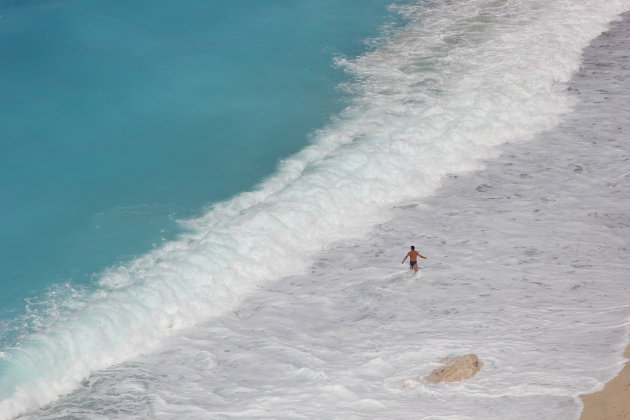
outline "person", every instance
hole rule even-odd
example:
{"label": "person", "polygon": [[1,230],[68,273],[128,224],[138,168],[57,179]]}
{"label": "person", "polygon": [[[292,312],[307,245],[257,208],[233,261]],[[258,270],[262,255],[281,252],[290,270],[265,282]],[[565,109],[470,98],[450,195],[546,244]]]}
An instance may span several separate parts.
{"label": "person", "polygon": [[408,258],[410,258],[410,270],[412,270],[417,273],[419,268],[418,269],[417,258],[419,257],[424,259],[428,259],[415,250],[415,246],[412,245],[410,250],[405,257],[402,262],[403,265],[407,259]]}

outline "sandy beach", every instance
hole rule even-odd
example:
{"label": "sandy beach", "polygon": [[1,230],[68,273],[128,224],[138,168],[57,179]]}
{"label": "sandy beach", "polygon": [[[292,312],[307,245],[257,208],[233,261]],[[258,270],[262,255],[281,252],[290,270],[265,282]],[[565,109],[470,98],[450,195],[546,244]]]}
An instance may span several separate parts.
{"label": "sandy beach", "polygon": [[[626,362],[625,366],[618,375],[607,383],[603,390],[589,394],[580,396],[584,404],[584,409],[580,418],[582,420],[611,420],[630,419],[630,362]],[[630,344],[623,355],[627,358],[630,358]]]}

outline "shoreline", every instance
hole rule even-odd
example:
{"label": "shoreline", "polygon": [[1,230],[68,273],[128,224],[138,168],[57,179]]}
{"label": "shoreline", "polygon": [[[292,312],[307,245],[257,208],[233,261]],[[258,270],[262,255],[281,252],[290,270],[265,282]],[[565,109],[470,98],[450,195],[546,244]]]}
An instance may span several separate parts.
{"label": "shoreline", "polygon": [[[608,381],[603,389],[589,394],[585,394],[579,395],[584,407],[579,420],[595,420],[630,419],[630,360],[627,360],[621,370],[615,377]],[[624,355],[625,359],[630,359],[630,343],[626,348]]]}
{"label": "shoreline", "polygon": [[[605,383],[603,388],[598,391],[579,395],[583,408],[579,420],[626,420],[630,418],[630,342],[626,347],[623,356],[626,360],[616,375]],[[604,66],[606,62],[618,66],[624,60],[614,56],[624,49],[615,49],[614,44],[621,45],[626,44],[627,35],[630,31],[630,11],[621,15],[619,20],[611,23],[609,30],[603,33],[592,42],[591,46],[600,43],[595,47],[602,49],[600,58],[601,62],[594,65]],[[601,60],[608,49],[608,60]]]}

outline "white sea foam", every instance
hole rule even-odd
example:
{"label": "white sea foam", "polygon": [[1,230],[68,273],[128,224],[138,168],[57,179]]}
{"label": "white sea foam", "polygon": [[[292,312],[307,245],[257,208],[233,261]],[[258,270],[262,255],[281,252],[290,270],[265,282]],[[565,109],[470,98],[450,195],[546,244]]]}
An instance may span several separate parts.
{"label": "white sea foam", "polygon": [[[213,207],[203,217],[187,222],[194,231],[128,264],[111,269],[101,277],[99,291],[75,299],[46,326],[3,355],[4,371],[0,383],[0,418],[9,418],[47,403],[77,387],[89,374],[150,350],[173,332],[237,308],[244,298],[262,284],[304,272],[327,244],[366,233],[377,223],[390,217],[396,204],[429,196],[441,185],[445,175],[483,168],[483,160],[498,155],[497,145],[525,140],[557,124],[576,101],[564,85],[580,66],[580,52],[616,15],[630,8],[630,1],[516,1],[477,1],[401,7],[410,22],[376,50],[354,60],[341,59],[337,62],[355,76],[356,82],[348,87],[356,98],[334,123],[314,134],[313,144],[280,165],[276,174],[255,190]],[[394,356],[411,365],[448,349],[448,337],[433,337],[433,348],[402,346],[386,359],[366,361],[365,375],[393,375]],[[321,395],[346,402],[347,410],[378,409],[382,404],[376,399],[358,398],[353,383],[337,384],[321,383]],[[313,367],[295,373],[295,381],[325,381],[327,370]],[[174,416],[182,408],[172,407],[165,395],[158,395],[152,403],[163,413]],[[215,355],[198,353],[195,359],[200,370],[213,369]],[[239,414],[248,417],[264,417],[264,409],[251,406]],[[504,395],[538,393],[532,384]],[[565,388],[542,385],[549,394],[567,394]],[[301,359],[310,357],[302,348],[287,356]],[[241,389],[231,389],[232,396],[248,392],[245,383]],[[288,404],[285,397],[274,395],[279,407]],[[189,419],[203,411],[189,406]],[[371,284],[352,283],[349,287],[371,287]],[[469,396],[476,391],[458,387]],[[460,328],[475,328],[463,323]]]}

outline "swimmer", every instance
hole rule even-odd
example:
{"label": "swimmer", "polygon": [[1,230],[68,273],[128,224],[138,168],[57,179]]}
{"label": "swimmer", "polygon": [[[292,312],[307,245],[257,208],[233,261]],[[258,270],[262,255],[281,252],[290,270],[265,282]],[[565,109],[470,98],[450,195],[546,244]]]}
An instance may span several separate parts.
{"label": "swimmer", "polygon": [[417,258],[419,257],[424,259],[428,259],[427,258],[416,251],[414,246],[412,245],[410,250],[405,257],[402,262],[403,265],[407,259],[408,258],[410,258],[410,270],[413,270],[415,274],[416,273],[418,272],[419,268],[417,262]]}

